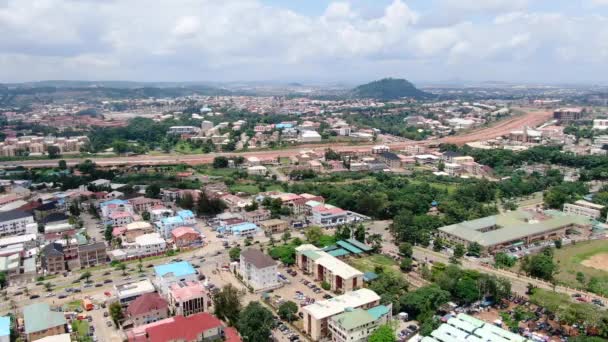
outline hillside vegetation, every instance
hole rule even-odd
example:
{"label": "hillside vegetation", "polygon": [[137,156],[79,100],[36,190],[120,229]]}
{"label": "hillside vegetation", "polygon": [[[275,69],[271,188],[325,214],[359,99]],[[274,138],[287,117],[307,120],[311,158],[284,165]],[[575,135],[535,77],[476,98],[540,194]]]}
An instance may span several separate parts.
{"label": "hillside vegetation", "polygon": [[403,98],[407,98],[424,99],[428,98],[432,95],[418,89],[410,82],[404,79],[386,78],[365,84],[359,86],[353,89],[350,94],[352,97],[359,98],[372,98],[380,100],[393,100]]}

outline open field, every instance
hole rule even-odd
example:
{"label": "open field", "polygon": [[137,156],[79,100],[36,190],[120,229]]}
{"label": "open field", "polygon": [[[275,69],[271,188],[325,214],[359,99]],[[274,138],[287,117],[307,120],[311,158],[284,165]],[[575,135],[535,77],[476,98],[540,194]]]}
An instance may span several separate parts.
{"label": "open field", "polygon": [[[581,283],[576,280],[576,275],[578,271],[584,274],[587,281],[593,277],[599,278],[608,281],[608,251],[608,241],[604,240],[592,240],[594,241],[582,242],[555,250],[555,260],[559,263],[560,271],[556,278],[561,282],[571,286],[581,287]],[[599,268],[597,262],[604,260],[604,264]]]}
{"label": "open field", "polygon": [[400,274],[397,268],[397,263],[392,259],[384,255],[380,254],[375,254],[373,255],[365,256],[357,258],[356,257],[352,257],[347,260],[349,264],[363,272],[375,272],[375,267],[380,267],[384,269],[384,272],[394,272]]}
{"label": "open field", "polygon": [[[237,183],[230,186],[229,189],[234,192],[242,192],[250,194],[256,194],[260,192],[261,190],[257,184],[253,183]],[[267,187],[266,187],[265,191],[282,191],[282,187],[279,185],[271,185]]]}

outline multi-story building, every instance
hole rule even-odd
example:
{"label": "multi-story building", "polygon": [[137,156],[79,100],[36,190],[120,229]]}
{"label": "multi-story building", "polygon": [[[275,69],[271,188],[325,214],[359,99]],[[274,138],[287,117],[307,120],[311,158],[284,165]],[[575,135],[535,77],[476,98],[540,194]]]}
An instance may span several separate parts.
{"label": "multi-story building", "polygon": [[98,242],[94,243],[80,245],[78,247],[78,255],[81,268],[91,267],[107,263],[108,259],[106,250],[106,246],[104,242]]}
{"label": "multi-story building", "polygon": [[347,211],[337,207],[327,204],[319,204],[321,205],[314,206],[311,211],[312,215],[311,222],[312,220],[312,224],[321,226],[326,227],[333,227],[346,224],[348,219],[348,215]]}
{"label": "multi-story building", "polygon": [[34,341],[49,336],[53,336],[62,334],[66,332],[66,326],[67,322],[63,313],[54,311],[51,310],[49,304],[40,301],[39,303],[31,304],[23,308],[24,328],[24,332],[28,341]]}
{"label": "multi-story building", "polygon": [[173,240],[176,247],[181,248],[191,248],[202,245],[202,237],[200,233],[191,227],[179,227],[172,230],[171,235]]}
{"label": "multi-story building", "polygon": [[563,208],[563,212],[567,214],[579,215],[582,216],[587,217],[591,219],[597,219],[601,217],[601,212],[604,206],[583,200],[578,200],[574,203],[565,203]]}
{"label": "multi-story building", "polygon": [[114,285],[115,292],[118,299],[121,305],[126,306],[133,301],[144,294],[153,293],[157,290],[149,279],[144,279],[144,280]]}
{"label": "multi-story building", "polygon": [[168,294],[169,302],[173,312],[177,315],[188,316],[201,312],[207,311],[209,303],[208,294],[204,286],[200,282],[194,281],[186,281],[184,282],[180,282],[170,285]]}
{"label": "multi-story building", "polygon": [[138,197],[130,199],[128,201],[132,206],[135,211],[139,213],[148,212],[154,207],[160,205],[162,205],[162,201],[158,199],[155,199],[143,197]]}
{"label": "multi-story building", "polygon": [[0,342],[10,342],[11,328],[11,317],[9,316],[3,316],[1,317],[0,318]]}
{"label": "multi-story building", "polygon": [[283,220],[277,219],[269,219],[271,220],[260,221],[259,224],[260,228],[265,232],[269,234],[274,234],[283,232],[288,229],[288,222]]}
{"label": "multi-story building", "polygon": [[331,334],[331,340],[335,342],[363,342],[367,341],[369,336],[380,326],[387,323],[391,320],[391,314],[392,308],[389,306],[379,305],[368,309],[360,309],[349,310],[338,315],[334,316],[329,319],[329,330]]}
{"label": "multi-story building", "polygon": [[155,232],[154,228],[149,222],[143,221],[135,221],[125,225],[124,237],[127,242],[131,242],[135,241],[135,238],[142,235],[151,233]]}
{"label": "multi-story building", "polygon": [[240,337],[230,328],[225,328],[220,320],[210,314],[205,312],[201,312],[188,317],[180,316],[172,317],[146,325],[136,327],[126,332],[127,338],[129,342],[177,341],[184,342],[213,341],[240,342]]}
{"label": "multi-story building", "polygon": [[378,160],[379,160],[391,168],[397,168],[401,166],[401,161],[397,154],[390,152],[382,152],[377,156]]}
{"label": "multi-story building", "polygon": [[33,233],[37,233],[37,224],[35,223],[33,215],[27,212],[18,210],[10,210],[12,211],[0,212],[0,236],[6,236],[26,234]]}
{"label": "multi-story building", "polygon": [[279,287],[281,284],[277,276],[277,263],[269,256],[257,249],[251,248],[241,252],[240,257],[239,272],[244,282],[248,285],[255,291],[259,291],[273,289]]}
{"label": "multi-story building", "polygon": [[64,272],[66,269],[66,263],[63,245],[54,242],[45,246],[42,250],[42,266],[45,271],[49,274],[54,274]]}
{"label": "multi-story building", "polygon": [[260,208],[260,209],[255,210],[250,212],[244,212],[242,215],[244,220],[251,223],[257,224],[261,221],[268,220],[271,218],[271,213],[269,210]]}
{"label": "multi-story building", "polygon": [[553,114],[553,118],[559,122],[563,124],[568,124],[578,120],[583,119],[582,118],[586,112],[584,108],[561,108],[555,110]]}
{"label": "multi-story building", "polygon": [[306,274],[310,274],[316,281],[325,282],[329,284],[332,291],[344,293],[350,291],[363,287],[363,273],[326,252],[315,246],[307,243],[296,248],[296,263],[299,268],[303,270]]}
{"label": "multi-story building", "polygon": [[130,303],[125,311],[127,319],[133,323],[133,326],[139,326],[155,322],[164,319],[168,317],[168,302],[157,293],[153,292],[154,293],[146,293],[138,297]]}
{"label": "multi-story building", "polygon": [[155,284],[161,293],[166,294],[170,286],[178,282],[191,281],[198,281],[198,274],[191,264],[185,261],[171,263],[154,266],[155,276]]}
{"label": "multi-story building", "polygon": [[373,291],[365,288],[363,288],[327,300],[319,301],[313,304],[302,307],[303,317],[303,331],[314,341],[318,341],[330,335],[329,323],[329,319],[346,311],[359,308],[364,309],[368,309],[380,305],[380,296]]}
{"label": "multi-story building", "polygon": [[164,253],[166,249],[166,241],[157,233],[149,233],[151,234],[146,234],[136,237],[134,243],[123,242],[123,249],[112,250],[108,252],[109,255],[112,260],[121,260],[138,258],[142,258],[148,256],[158,255]]}
{"label": "multi-story building", "polygon": [[158,230],[164,238],[169,238],[173,229],[184,226],[192,226],[196,225],[196,220],[194,214],[189,210],[182,210],[177,212],[175,216],[167,217],[163,218],[159,221],[155,222],[155,224]]}
{"label": "multi-story building", "polygon": [[185,134],[197,135],[199,134],[201,130],[199,127],[191,126],[170,126],[169,129],[167,133],[170,134],[180,135]]}
{"label": "multi-story building", "polygon": [[112,225],[113,227],[124,226],[134,221],[134,219],[133,214],[125,211],[116,211],[107,216],[106,225]]}

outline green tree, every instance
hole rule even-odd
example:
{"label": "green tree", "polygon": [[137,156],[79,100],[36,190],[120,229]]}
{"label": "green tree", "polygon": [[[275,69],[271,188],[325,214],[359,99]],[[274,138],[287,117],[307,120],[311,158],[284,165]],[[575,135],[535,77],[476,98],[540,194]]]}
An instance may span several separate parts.
{"label": "green tree", "polygon": [[282,234],[281,239],[284,242],[282,243],[287,243],[291,238],[291,233],[288,231],[286,231]]}
{"label": "green tree", "polygon": [[482,247],[479,243],[475,242],[472,243],[468,245],[468,254],[474,256],[478,257],[480,256],[482,251]]}
{"label": "green tree", "polygon": [[234,247],[229,250],[229,256],[232,261],[236,261],[240,260],[240,256],[241,250],[239,247]]}
{"label": "green tree", "polygon": [[7,284],[7,277],[5,272],[0,272],[0,288],[4,288]]}
{"label": "green tree", "polygon": [[454,248],[454,257],[458,258],[462,258],[463,257],[465,253],[465,249],[464,245],[459,243]]}
{"label": "green tree", "polygon": [[45,284],[44,282],[44,286],[47,292],[50,292],[52,290],[53,286],[50,282],[46,282]]}
{"label": "green tree", "polygon": [[184,193],[184,195],[179,198],[178,203],[179,206],[184,209],[191,210],[194,208],[194,203],[193,196],[189,193]]}
{"label": "green tree", "polygon": [[443,239],[440,237],[438,236],[437,235],[433,241],[433,250],[437,252],[441,251],[443,249],[444,245]]}
{"label": "green tree", "polygon": [[138,271],[139,273],[143,273],[143,263],[141,258],[138,259],[138,263],[137,265]]}
{"label": "green tree", "polygon": [[113,302],[109,307],[109,314],[113,321],[116,326],[119,326],[119,322],[121,322],[123,318],[123,314],[121,304],[118,302]]}
{"label": "green tree", "polygon": [[79,217],[81,212],[79,203],[77,201],[73,201],[75,202],[72,202],[69,208],[70,215],[74,216],[75,217]]}
{"label": "green tree", "polygon": [[323,281],[321,284],[321,288],[327,291],[329,291],[331,289],[331,285],[326,281]]}
{"label": "green tree", "polygon": [[239,315],[241,312],[242,305],[240,300],[241,296],[238,289],[231,284],[228,284],[222,288],[219,292],[215,293],[213,297],[213,303],[215,308],[214,312],[215,316],[233,326],[239,322]]}
{"label": "green tree", "polygon": [[561,249],[562,245],[562,240],[560,239],[556,239],[554,242],[555,248],[557,249]]}
{"label": "green tree", "polygon": [[104,236],[105,240],[109,242],[112,241],[113,235],[113,226],[111,225],[107,225],[104,232]]}
{"label": "green tree", "polygon": [[126,276],[126,272],[127,266],[126,264],[121,262],[122,263],[117,264],[116,267],[118,270],[122,271],[122,275],[125,276]]}
{"label": "green tree", "polygon": [[366,242],[372,247],[374,253],[379,253],[382,249],[382,244],[383,240],[382,235],[381,235],[377,233],[373,234],[367,236]]}
{"label": "green tree", "polygon": [[440,307],[450,300],[450,292],[444,290],[435,284],[424,286],[407,293],[400,299],[401,309],[409,313],[413,318],[417,319],[426,314],[432,314]]}
{"label": "green tree", "polygon": [[517,259],[514,257],[507,254],[503,252],[498,252],[494,257],[495,267],[500,268],[508,268],[513,267],[516,263]]}
{"label": "green tree", "polygon": [[148,211],[144,211],[142,214],[142,219],[146,221],[150,221],[151,216],[149,212]]}
{"label": "green tree", "polygon": [[59,147],[51,145],[47,147],[47,153],[49,158],[52,159],[58,158],[60,155],[60,151]]}
{"label": "green tree", "polygon": [[67,169],[67,165],[66,161],[62,159],[63,160],[59,160],[58,164],[58,168],[61,170],[65,170]]}
{"label": "green tree", "polygon": [[85,282],[89,282],[90,279],[92,275],[91,272],[87,271],[83,272],[85,273],[82,273],[79,279],[81,280],[85,280]]}
{"label": "green tree", "polygon": [[160,197],[160,195],[161,189],[159,185],[155,183],[148,185],[145,190],[145,196],[149,198],[153,198],[156,199]]}
{"label": "green tree", "polygon": [[272,313],[258,302],[250,302],[240,314],[238,321],[237,327],[244,341],[251,342],[256,342],[267,341],[271,333],[274,323],[274,319]]}
{"label": "green tree", "polygon": [[295,302],[291,301],[286,301],[281,304],[278,309],[278,314],[280,318],[289,322],[291,322],[297,319],[298,306]]}
{"label": "green tree", "polygon": [[584,284],[585,282],[585,275],[584,273],[579,271],[576,275],[576,279],[579,283]]}
{"label": "green tree", "polygon": [[314,245],[318,245],[322,236],[323,236],[323,232],[321,228],[317,226],[311,226],[306,230],[305,235],[306,238],[308,242]]}
{"label": "green tree", "polygon": [[411,271],[413,262],[412,259],[408,257],[405,257],[401,260],[400,265],[399,264],[401,270],[407,272]]}
{"label": "green tree", "polygon": [[404,243],[399,244],[399,252],[402,256],[410,258],[413,256],[413,248],[411,243],[407,242],[402,242]]}
{"label": "green tree", "polygon": [[365,227],[361,224],[359,224],[356,228],[353,235],[354,235],[354,239],[360,242],[365,242],[365,238],[366,234]]}
{"label": "green tree", "polygon": [[546,280],[552,280],[554,276],[558,271],[558,266],[553,260],[553,254],[550,248],[545,248],[541,253],[531,256],[526,256],[521,259],[521,269],[528,275]]}
{"label": "green tree", "polygon": [[219,169],[220,168],[227,168],[228,166],[228,160],[227,158],[222,156],[217,156],[219,157],[215,157],[213,161],[213,168]]}
{"label": "green tree", "polygon": [[376,329],[368,338],[368,342],[395,342],[396,340],[395,333],[393,329],[390,325],[386,324],[384,324]]}

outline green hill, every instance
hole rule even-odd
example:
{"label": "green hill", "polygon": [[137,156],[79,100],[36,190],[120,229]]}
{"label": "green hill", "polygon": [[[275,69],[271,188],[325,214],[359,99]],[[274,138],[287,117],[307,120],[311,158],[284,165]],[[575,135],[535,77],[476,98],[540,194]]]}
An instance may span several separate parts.
{"label": "green hill", "polygon": [[405,98],[426,99],[432,96],[432,95],[418,89],[410,82],[404,79],[386,78],[358,86],[350,92],[351,97],[360,98],[372,98],[382,100],[393,100],[401,98]]}

